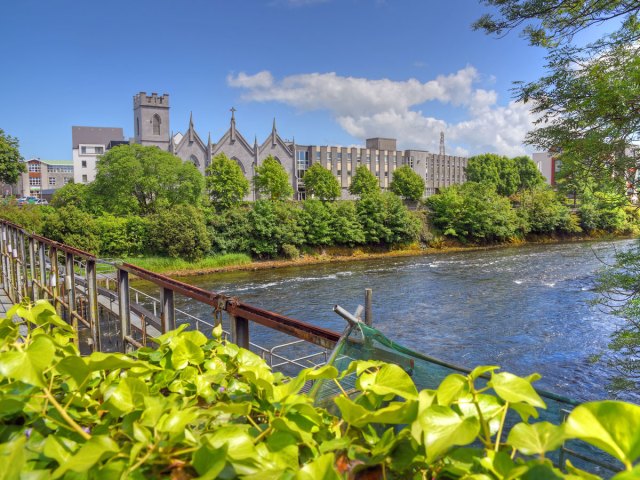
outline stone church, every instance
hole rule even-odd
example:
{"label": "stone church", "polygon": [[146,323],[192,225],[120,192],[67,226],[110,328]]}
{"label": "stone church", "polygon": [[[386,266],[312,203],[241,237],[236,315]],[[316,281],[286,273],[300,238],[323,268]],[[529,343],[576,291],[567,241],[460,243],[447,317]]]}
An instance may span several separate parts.
{"label": "stone church", "polygon": [[[155,93],[148,95],[143,91],[133,97],[134,129],[134,142],[143,145],[153,145],[170,152],[185,161],[192,162],[204,176],[212,157],[222,152],[229,158],[237,162],[248,180],[252,180],[256,169],[270,154],[281,164],[290,176],[290,182],[296,192],[298,182],[294,160],[295,142],[286,142],[279,136],[274,118],[271,134],[259,145],[256,137],[251,145],[236,128],[235,109],[231,108],[231,117],[229,129],[216,143],[212,143],[210,133],[205,143],[196,131],[192,116],[189,121],[189,125],[186,133],[173,133],[170,128],[169,94],[159,95]],[[245,200],[255,200],[255,192],[252,192]]]}

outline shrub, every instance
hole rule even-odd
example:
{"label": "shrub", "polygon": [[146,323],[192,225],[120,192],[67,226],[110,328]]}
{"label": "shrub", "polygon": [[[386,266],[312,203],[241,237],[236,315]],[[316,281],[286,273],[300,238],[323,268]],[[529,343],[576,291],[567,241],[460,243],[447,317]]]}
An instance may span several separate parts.
{"label": "shrub", "polygon": [[332,210],[330,206],[319,200],[310,199],[303,202],[300,217],[300,221],[305,237],[305,242],[307,245],[318,246],[333,244],[334,234],[332,227]]}
{"label": "shrub", "polygon": [[228,253],[251,253],[251,237],[252,227],[249,216],[251,210],[251,206],[245,205],[240,205],[211,215],[208,221],[213,251],[225,254]]}
{"label": "shrub", "polygon": [[98,235],[98,227],[92,215],[81,210],[74,206],[70,206],[54,209],[47,215],[43,225],[43,229],[42,234],[46,237],[53,240],[87,251],[96,255],[100,253],[100,239]]}
{"label": "shrub", "polygon": [[96,226],[100,241],[100,254],[107,256],[129,256],[142,253],[146,248],[148,241],[148,223],[145,219],[136,216],[122,217],[117,217],[109,214],[105,214],[96,218]]}
{"label": "shrub", "polygon": [[154,252],[191,261],[200,259],[210,251],[211,244],[202,212],[198,209],[189,205],[176,205],[171,208],[162,210],[158,213],[149,216],[150,234],[150,245]]}
{"label": "shrub", "polygon": [[251,225],[250,246],[251,252],[260,257],[274,257],[281,253],[283,244],[299,246],[304,244],[304,233],[300,224],[300,210],[297,205],[289,202],[276,202],[268,200],[260,200],[255,202],[249,214],[249,221]]}
{"label": "shrub", "polygon": [[296,259],[300,257],[300,252],[298,248],[293,245],[287,244],[283,244],[282,247],[282,253],[285,258],[290,259]]}
{"label": "shrub", "polygon": [[331,229],[333,232],[334,243],[351,247],[365,243],[365,235],[362,227],[358,220],[357,210],[355,202],[349,201],[341,201],[331,205]]}

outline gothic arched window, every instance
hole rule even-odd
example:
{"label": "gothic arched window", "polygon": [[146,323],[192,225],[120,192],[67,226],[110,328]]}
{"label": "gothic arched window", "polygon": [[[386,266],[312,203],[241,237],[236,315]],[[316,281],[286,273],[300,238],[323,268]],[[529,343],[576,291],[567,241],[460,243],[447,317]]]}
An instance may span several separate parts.
{"label": "gothic arched window", "polygon": [[200,163],[197,157],[193,155],[190,156],[190,161],[197,167],[199,168],[200,167]]}
{"label": "gothic arched window", "polygon": [[233,160],[238,164],[241,169],[244,175],[245,174],[246,176],[246,171],[242,163],[237,157],[233,156],[232,159]]}
{"label": "gothic arched window", "polygon": [[140,124],[139,117],[136,117],[136,135],[139,136],[140,136]]}
{"label": "gothic arched window", "polygon": [[160,130],[161,120],[159,115],[155,114],[153,117],[152,122],[152,130],[154,135],[160,135]]}
{"label": "gothic arched window", "polygon": [[276,156],[272,158],[274,158],[281,166],[282,164],[282,163],[278,157]]}

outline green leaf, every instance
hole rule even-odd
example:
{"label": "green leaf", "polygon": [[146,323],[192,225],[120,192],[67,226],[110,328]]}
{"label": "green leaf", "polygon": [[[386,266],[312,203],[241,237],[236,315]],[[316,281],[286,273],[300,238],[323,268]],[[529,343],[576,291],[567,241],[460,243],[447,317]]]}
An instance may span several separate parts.
{"label": "green leaf", "polygon": [[467,378],[459,374],[451,374],[444,379],[437,389],[437,397],[439,405],[447,406],[451,404],[452,401],[457,399],[461,395],[468,393],[468,382]]}
{"label": "green leaf", "polygon": [[[600,476],[589,473],[579,469],[573,466],[570,460],[567,459],[565,467],[568,473],[573,476],[580,479],[587,480],[601,480]],[[631,480],[638,477],[630,477],[624,480]],[[618,478],[616,476],[614,479]],[[622,480],[624,479],[617,479]]]}
{"label": "green leaf", "polygon": [[0,444],[0,465],[4,465],[0,470],[0,480],[11,480],[19,478],[25,463],[25,452],[26,438],[23,434],[13,440],[7,443]]}
{"label": "green leaf", "polygon": [[371,381],[366,383],[363,381],[369,374],[363,373],[360,378],[360,386],[363,391],[369,391],[379,395],[385,396],[390,394],[399,396],[408,400],[418,400],[418,392],[414,383],[410,376],[400,367],[394,364],[384,364],[379,370],[371,375]]}
{"label": "green leaf", "polygon": [[474,368],[469,375],[469,377],[473,380],[475,380],[480,377],[486,373],[491,372],[500,368],[501,367],[495,366],[479,366],[475,368]]}
{"label": "green leaf", "polygon": [[488,383],[502,399],[511,403],[523,402],[538,408],[546,408],[545,404],[528,380],[516,376],[507,372],[501,373],[493,373],[491,379]]}
{"label": "green leaf", "polygon": [[61,478],[67,471],[81,472],[85,472],[93,468],[99,462],[103,459],[111,456],[119,450],[118,446],[112,439],[107,436],[94,436],[89,440],[66,462],[59,467],[53,474],[52,479]]}
{"label": "green leaf", "polygon": [[51,339],[44,335],[38,335],[28,347],[23,351],[11,351],[0,354],[0,375],[29,384],[41,387],[45,386],[43,375],[44,370],[51,366],[55,353],[55,347]]}
{"label": "green leaf", "polygon": [[185,368],[188,364],[197,365],[201,364],[204,360],[204,352],[198,345],[183,337],[179,337],[172,340],[172,349],[171,362],[175,370],[179,370]]}
{"label": "green leaf", "polygon": [[328,453],[318,457],[311,462],[303,466],[298,472],[296,479],[299,480],[340,480],[341,477],[339,476],[334,467],[335,463],[335,458],[333,453]]}
{"label": "green leaf", "polygon": [[107,406],[112,408],[116,414],[123,415],[129,413],[135,409],[142,409],[145,405],[144,401],[149,392],[147,387],[140,379],[127,377],[123,379],[116,387],[107,391],[105,398]]}
{"label": "green leaf", "polygon": [[531,455],[535,454],[542,455],[547,452],[557,449],[562,445],[565,439],[563,427],[554,425],[548,422],[541,422],[533,424],[519,423],[512,428],[506,442],[526,455]]}
{"label": "green leaf", "polygon": [[199,480],[213,480],[217,478],[219,474],[223,469],[226,463],[227,450],[226,447],[218,448],[214,449],[210,447],[205,443],[197,450],[194,453],[192,461],[196,472],[200,475]]}
{"label": "green leaf", "polygon": [[457,445],[467,445],[475,440],[480,430],[480,424],[477,418],[473,417],[462,417],[449,407],[436,405],[432,405],[421,413],[418,419],[424,433],[424,444],[426,449],[427,461],[431,462],[447,451],[450,448]]}
{"label": "green leaf", "polygon": [[625,464],[629,470],[640,455],[640,406],[619,401],[601,401],[586,403],[575,408],[568,417],[566,424],[566,432],[568,436],[578,438],[599,448],[610,454]]}
{"label": "green leaf", "polygon": [[[621,472],[614,476],[611,480],[637,480],[640,476],[640,465],[636,465],[633,469]],[[584,478],[588,480],[593,480],[585,476],[581,478]],[[593,478],[598,478],[598,476]]]}

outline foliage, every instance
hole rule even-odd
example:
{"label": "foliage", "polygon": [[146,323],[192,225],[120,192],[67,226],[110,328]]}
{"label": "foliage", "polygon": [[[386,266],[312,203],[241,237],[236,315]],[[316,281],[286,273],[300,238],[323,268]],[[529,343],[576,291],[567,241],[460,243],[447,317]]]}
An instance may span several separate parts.
{"label": "foliage", "polygon": [[258,200],[254,205],[248,216],[251,227],[250,242],[250,251],[259,257],[274,257],[281,253],[284,243],[298,247],[304,243],[304,232],[300,225],[300,211],[295,204],[283,202],[274,202],[266,200]]}
{"label": "foliage", "polygon": [[417,217],[412,216],[400,198],[391,192],[371,193],[363,195],[356,205],[356,209],[359,221],[363,231],[366,243],[391,245],[412,243],[418,239],[420,228]]}
{"label": "foliage", "polygon": [[[497,14],[484,16],[474,25],[492,34],[500,35],[524,24],[523,33],[531,43],[548,48],[546,74],[538,80],[528,83],[518,82],[515,99],[531,103],[538,128],[528,134],[527,142],[547,150],[561,150],[563,155],[571,155],[601,179],[611,178],[611,174],[635,182],[634,174],[638,158],[637,150],[634,146],[640,131],[640,119],[637,113],[637,100],[640,94],[640,85],[635,80],[640,73],[640,45],[637,41],[640,37],[640,23],[638,17],[640,2],[616,0],[604,2],[593,0],[569,0],[558,3],[551,0],[484,0],[485,4],[497,7]],[[574,34],[589,28],[595,41],[587,44],[573,41]]]}
{"label": "foliage", "polygon": [[13,200],[4,205],[0,209],[0,217],[13,223],[19,225],[29,232],[42,234],[44,222],[48,213],[52,211],[51,207],[30,204],[18,206]]}
{"label": "foliage", "polygon": [[200,259],[211,250],[211,244],[202,212],[198,209],[189,205],[177,205],[170,209],[163,209],[159,212],[149,217],[149,242],[153,252],[160,254],[192,261]]}
{"label": "foliage", "polygon": [[334,242],[340,245],[353,246],[365,243],[365,235],[362,227],[358,220],[358,216],[355,202],[349,201],[339,201],[332,205],[331,226]]}
{"label": "foliage", "polygon": [[376,192],[362,194],[360,199],[356,202],[356,208],[359,222],[364,233],[365,243],[372,244],[379,244],[384,243],[385,239],[391,236],[392,232],[385,224],[385,211],[384,204],[382,200],[382,194],[378,191]]}
{"label": "foliage", "polygon": [[526,156],[519,156],[511,159],[518,174],[519,181],[518,186],[518,190],[531,189],[544,185],[546,182],[545,178],[538,169],[536,165],[530,157]]}
{"label": "foliage", "polygon": [[583,193],[581,204],[578,210],[580,216],[582,229],[588,232],[599,231],[604,231],[612,233],[629,233],[633,231],[633,226],[628,220],[625,208],[628,202],[624,196],[611,192],[598,191],[593,193],[587,192]]}
{"label": "foliage", "polygon": [[397,168],[393,173],[392,180],[389,186],[390,191],[403,198],[410,200],[417,201],[421,199],[424,193],[425,185],[425,180],[407,165]]}
{"label": "foliage", "polygon": [[[518,377],[491,366],[477,368],[468,375],[450,374],[437,389],[418,391],[410,376],[400,366],[374,361],[354,362],[341,374],[332,366],[304,370],[291,380],[271,371],[260,357],[223,340],[218,326],[210,339],[198,331],[175,330],[156,338],[157,348],[144,347],[129,355],[97,353],[80,357],[72,331],[51,306],[41,301],[33,305],[17,305],[0,322],[0,450],[5,478],[250,478],[331,479],[348,478],[513,479],[517,478],[598,479],[566,463],[564,473],[548,459],[567,439],[580,439],[618,459],[626,470],[615,479],[633,478],[640,455],[640,406],[616,401],[592,402],[575,407],[563,425],[528,421],[546,406],[531,384],[540,376]],[[312,404],[312,399],[301,392],[307,381],[331,381],[342,391],[332,401],[341,413],[339,418]],[[341,383],[354,376],[356,385],[348,395]],[[12,321],[15,314],[23,321]]]}
{"label": "foliage", "polygon": [[248,255],[241,253],[226,254],[207,256],[201,259],[194,261],[188,261],[178,258],[150,256],[124,258],[128,262],[158,273],[191,270],[195,269],[200,270],[217,269],[228,266],[245,265],[251,263],[251,259]]}
{"label": "foliage", "polygon": [[45,237],[89,252],[95,254],[99,254],[100,250],[100,239],[98,235],[98,230],[96,222],[92,215],[79,209],[74,206],[68,206],[50,210],[52,211],[47,215],[43,224],[42,233]]}
{"label": "foliage", "polygon": [[135,216],[123,217],[117,217],[110,214],[105,214],[95,218],[96,229],[100,242],[100,255],[105,256],[121,257],[140,254],[147,250],[149,239],[149,223],[147,219]]}
{"label": "foliage", "polygon": [[253,207],[241,205],[222,211],[208,219],[208,225],[210,229],[213,251],[224,254],[234,252],[251,253],[250,241],[252,226],[248,215]]}
{"label": "foliage", "polygon": [[74,206],[84,211],[88,211],[89,199],[90,194],[88,185],[79,183],[70,182],[54,192],[50,206],[57,207]]}
{"label": "foliage", "polygon": [[364,165],[357,167],[348,190],[351,195],[362,196],[375,193],[380,192],[379,179]]}
{"label": "foliage", "polygon": [[544,185],[530,190],[523,191],[520,195],[520,201],[521,205],[518,213],[525,222],[529,232],[540,234],[569,233],[577,233],[581,231],[576,218],[571,215],[570,209],[565,206],[555,191],[548,186]]}
{"label": "foliage", "polygon": [[204,183],[203,177],[194,165],[189,162],[183,163],[181,159],[156,147],[133,144],[114,147],[107,152],[98,160],[96,177],[91,186],[91,195],[105,211],[119,215],[130,213],[144,215],[158,212],[162,209],[185,204],[193,205],[199,201],[202,194]]}
{"label": "foliage", "polygon": [[319,163],[314,163],[305,173],[303,178],[306,190],[308,194],[324,202],[329,201],[334,201],[340,196],[341,192],[340,184],[331,172]]}
{"label": "foliage", "polygon": [[26,166],[22,161],[23,159],[19,151],[19,144],[18,139],[7,134],[0,128],[0,183],[3,183],[11,185],[17,182],[21,173],[26,172]]}
{"label": "foliage", "polygon": [[518,190],[520,183],[519,173],[514,162],[507,157],[488,153],[475,156],[469,158],[466,169],[467,181],[482,183],[493,186],[498,194],[504,196],[509,196],[515,194]]}
{"label": "foliage", "polygon": [[273,157],[270,155],[261,163],[263,164],[256,167],[253,182],[256,189],[260,194],[265,196],[272,200],[281,200],[291,198],[293,194],[293,189],[290,184],[288,174],[282,165]]}
{"label": "foliage", "polygon": [[319,200],[312,199],[304,201],[301,216],[301,223],[305,236],[305,244],[314,246],[327,245],[332,244],[334,239],[333,222],[332,223],[333,213],[332,208]]}
{"label": "foliage", "polygon": [[238,204],[250,192],[250,185],[240,167],[235,161],[228,158],[223,152],[213,157],[211,164],[207,167],[205,181],[208,194],[213,203],[220,209],[227,209],[234,205]]}
{"label": "foliage", "polygon": [[484,183],[468,182],[462,185],[455,185],[442,190],[441,193],[429,197],[426,203],[432,212],[432,224],[442,231],[444,235],[455,237],[462,240],[469,240],[482,243],[507,240],[522,234],[525,228],[507,198],[498,195],[491,185]]}

